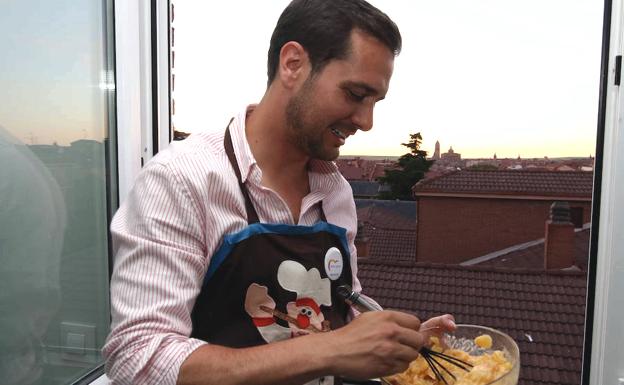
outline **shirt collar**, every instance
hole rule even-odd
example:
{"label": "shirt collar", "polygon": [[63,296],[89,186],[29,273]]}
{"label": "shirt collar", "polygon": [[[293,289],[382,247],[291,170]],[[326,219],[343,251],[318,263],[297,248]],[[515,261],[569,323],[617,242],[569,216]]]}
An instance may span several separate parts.
{"label": "shirt collar", "polygon": [[230,126],[230,133],[232,137],[232,142],[235,155],[237,159],[243,184],[250,176],[254,168],[257,168],[257,163],[248,143],[245,132],[246,120],[247,116],[255,109],[256,104],[251,104],[237,114],[234,118]]}
{"label": "shirt collar", "polygon": [[336,188],[340,183],[343,178],[335,163],[331,161],[313,160],[310,161],[309,170],[309,175],[310,191],[315,192],[328,193]]}

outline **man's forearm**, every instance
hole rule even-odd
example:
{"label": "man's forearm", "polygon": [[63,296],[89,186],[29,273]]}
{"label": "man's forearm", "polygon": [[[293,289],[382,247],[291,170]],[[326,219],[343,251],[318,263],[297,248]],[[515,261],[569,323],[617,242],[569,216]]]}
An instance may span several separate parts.
{"label": "man's forearm", "polygon": [[[303,384],[313,379],[328,375],[337,375],[357,379],[375,378],[404,371],[418,355],[418,351],[429,339],[429,334],[419,332],[420,320],[413,315],[392,311],[376,311],[363,313],[346,326],[330,332],[314,334],[256,347],[243,349],[234,349],[213,345],[204,345],[189,355],[182,365],[178,377],[178,385],[244,384],[249,385],[280,384]],[[426,321],[427,328],[434,328],[440,333],[455,330],[455,325],[451,315],[445,315]]]}
{"label": "man's forearm", "polygon": [[246,384],[251,385],[274,384],[302,384],[327,374],[331,369],[329,365],[331,358],[326,350],[327,344],[327,335],[318,334],[301,337],[275,343],[250,348],[234,349],[216,345],[204,345],[193,352],[183,363],[178,378],[177,385]]}

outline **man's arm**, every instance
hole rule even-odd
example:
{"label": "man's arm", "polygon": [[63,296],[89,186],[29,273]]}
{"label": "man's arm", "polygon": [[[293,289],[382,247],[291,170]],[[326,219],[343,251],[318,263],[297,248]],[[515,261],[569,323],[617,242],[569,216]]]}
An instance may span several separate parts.
{"label": "man's arm", "polygon": [[[328,333],[320,333],[256,347],[243,349],[234,349],[213,345],[206,345],[197,349],[186,359],[181,368],[177,385],[245,384],[256,385],[271,384],[301,384],[324,375],[335,375],[358,379],[368,379],[404,371],[417,356],[420,348],[428,340],[429,334],[418,332],[420,321],[414,316],[405,313],[390,311],[363,313],[345,327]],[[447,318],[441,317],[428,321],[429,325],[440,325],[444,330],[448,327]]]}
{"label": "man's arm", "polygon": [[205,256],[204,228],[210,228],[192,200],[192,195],[167,166],[151,162],[141,171],[133,188],[122,206],[116,214],[111,225],[115,262],[111,285],[111,306],[112,320],[111,331],[102,352],[106,360],[106,372],[114,385],[174,385],[177,380],[179,369],[186,357],[205,342],[189,337],[192,328],[191,313],[195,298],[200,289],[208,260]]}

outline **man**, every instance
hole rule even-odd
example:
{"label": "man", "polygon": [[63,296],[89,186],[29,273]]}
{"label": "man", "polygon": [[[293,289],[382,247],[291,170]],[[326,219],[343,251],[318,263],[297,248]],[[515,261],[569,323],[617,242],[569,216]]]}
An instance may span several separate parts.
{"label": "man", "polygon": [[[406,370],[432,332],[420,332],[420,319],[397,311],[368,312],[357,316],[346,325],[349,309],[336,292],[338,286],[351,285],[358,292],[356,251],[353,243],[356,231],[356,212],[350,188],[332,162],[347,138],[360,130],[371,130],[374,104],[385,96],[402,40],[396,25],[383,13],[362,0],[295,0],[283,11],[269,45],[268,88],[260,104],[249,107],[229,123],[224,133],[192,135],[154,158],[140,175],[133,190],[111,225],[117,254],[112,282],[113,327],[103,353],[107,356],[107,374],[118,384],[340,384],[340,377],[367,379]],[[439,332],[453,330],[455,326],[450,314],[432,319],[421,326]]]}

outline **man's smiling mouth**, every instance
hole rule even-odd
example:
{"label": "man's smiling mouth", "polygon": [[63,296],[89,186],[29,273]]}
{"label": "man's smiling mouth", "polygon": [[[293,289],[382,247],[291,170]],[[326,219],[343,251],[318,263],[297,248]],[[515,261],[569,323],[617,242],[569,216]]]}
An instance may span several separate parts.
{"label": "man's smiling mouth", "polygon": [[337,129],[332,127],[333,128],[330,128],[333,134],[344,140],[345,138],[346,140],[347,136]]}

